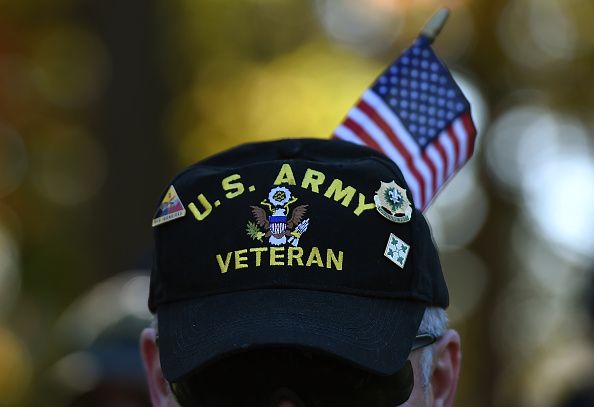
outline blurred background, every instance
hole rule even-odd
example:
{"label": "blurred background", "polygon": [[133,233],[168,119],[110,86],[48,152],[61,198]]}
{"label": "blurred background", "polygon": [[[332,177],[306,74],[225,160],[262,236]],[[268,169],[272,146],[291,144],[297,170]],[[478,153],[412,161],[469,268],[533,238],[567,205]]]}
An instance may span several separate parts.
{"label": "blurred background", "polygon": [[48,2],[0,0],[0,406],[148,406],[136,344],[139,331],[151,320],[146,307],[151,240],[151,220],[163,188],[176,171],[196,160],[242,142],[298,136],[328,137],[367,86],[411,42],[436,8],[446,4],[454,13],[433,47],[452,70],[470,100],[479,134],[475,155],[427,211],[451,291],[450,321],[462,334],[464,357],[457,406],[560,406],[575,393],[594,385],[593,323],[594,317],[594,48],[594,3],[590,0],[244,0],[138,0],[120,1],[56,0]]}

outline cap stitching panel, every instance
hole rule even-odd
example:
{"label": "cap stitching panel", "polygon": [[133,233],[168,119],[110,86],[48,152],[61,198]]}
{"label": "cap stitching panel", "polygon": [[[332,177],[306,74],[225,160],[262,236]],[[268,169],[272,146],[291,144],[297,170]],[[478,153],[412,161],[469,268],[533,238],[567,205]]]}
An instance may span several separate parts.
{"label": "cap stitching panel", "polygon": [[402,291],[392,291],[366,290],[351,288],[326,285],[311,285],[294,283],[289,285],[260,285],[246,286],[239,288],[229,288],[216,290],[200,295],[189,295],[158,303],[157,306],[191,300],[194,299],[206,298],[218,295],[241,292],[259,290],[280,290],[295,289],[319,292],[326,292],[372,298],[390,300],[406,300],[424,302],[428,304],[431,303],[431,298],[421,293],[401,290]]}
{"label": "cap stitching panel", "polygon": [[[238,317],[231,321],[227,320],[224,326],[210,327],[208,334],[201,333],[202,328],[197,326],[187,314],[183,326],[189,327],[189,331],[184,332],[180,326],[176,331],[175,337],[176,351],[182,353],[184,357],[201,352],[196,346],[216,343],[219,331],[227,333],[239,329],[241,325],[248,326],[262,322],[280,329],[293,326],[299,322],[294,318],[299,317],[299,312],[276,312],[272,311],[255,318],[246,319]],[[328,325],[326,320],[322,323],[317,323],[302,313],[303,320],[310,329],[320,328],[314,331],[317,337],[327,337],[346,344],[355,345],[360,349],[373,350],[377,348],[377,344],[382,343],[383,334],[378,336],[378,332],[388,331],[389,338],[393,338],[396,332],[397,326],[390,324],[386,326],[387,318],[362,318],[357,333],[374,332],[366,337],[372,340],[362,343],[357,340],[348,340],[348,336],[336,336],[331,333],[345,330],[338,321],[332,330],[327,329]],[[192,314],[198,314],[205,305],[201,304],[192,308]],[[202,340],[189,341],[185,339],[189,337],[198,337]],[[290,324],[285,323],[287,315],[291,317]],[[394,314],[384,311],[381,315],[388,316]],[[171,359],[179,359],[181,355],[179,357],[172,355]],[[364,335],[358,335],[356,339],[361,339]],[[243,347],[238,343],[237,348]]]}

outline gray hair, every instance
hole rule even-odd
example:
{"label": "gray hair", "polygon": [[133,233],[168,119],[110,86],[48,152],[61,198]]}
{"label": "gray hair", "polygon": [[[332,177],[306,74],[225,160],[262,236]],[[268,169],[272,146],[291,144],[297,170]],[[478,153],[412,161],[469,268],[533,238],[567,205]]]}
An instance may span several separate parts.
{"label": "gray hair", "polygon": [[[444,309],[437,307],[428,307],[425,311],[422,321],[418,330],[418,334],[428,334],[438,338],[444,334],[448,327],[448,320],[447,315]],[[421,370],[422,384],[425,391],[427,391],[429,387],[429,383],[433,366],[434,350],[434,346],[432,345],[421,349],[421,352],[419,366]]]}

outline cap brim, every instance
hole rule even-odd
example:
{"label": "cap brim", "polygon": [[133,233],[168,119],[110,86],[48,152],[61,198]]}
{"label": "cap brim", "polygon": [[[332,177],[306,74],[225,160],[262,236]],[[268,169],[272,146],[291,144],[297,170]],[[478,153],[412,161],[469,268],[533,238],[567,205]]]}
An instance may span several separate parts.
{"label": "cap brim", "polygon": [[395,373],[402,367],[410,352],[411,346],[423,315],[426,304],[416,301],[373,298],[338,293],[293,289],[260,289],[208,296],[203,298],[161,305],[158,310],[160,355],[162,368],[165,378],[172,382],[179,381],[194,370],[223,357],[243,350],[281,346],[307,348],[328,353],[375,373],[386,375]]}

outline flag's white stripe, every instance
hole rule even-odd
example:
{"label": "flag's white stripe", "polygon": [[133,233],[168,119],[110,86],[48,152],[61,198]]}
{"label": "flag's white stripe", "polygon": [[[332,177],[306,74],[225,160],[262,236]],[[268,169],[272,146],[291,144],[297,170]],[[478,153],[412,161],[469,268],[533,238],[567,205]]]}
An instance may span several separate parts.
{"label": "flag's white stripe", "polygon": [[432,142],[426,148],[426,152],[428,157],[434,165],[436,169],[437,179],[437,190],[444,182],[444,178],[443,176],[445,164],[441,156]]}
{"label": "flag's white stripe", "polygon": [[446,179],[452,176],[456,163],[454,162],[455,154],[455,147],[449,137],[447,130],[444,130],[439,136],[436,141],[439,142],[445,151],[447,159],[447,174]]}
{"label": "flag's white stripe", "polygon": [[[401,170],[406,181],[411,191],[415,204],[420,208],[424,207],[425,202],[421,192],[421,181],[426,182],[423,176],[414,165],[412,159],[410,165],[403,155],[390,140],[388,136],[375,123],[364,111],[359,110],[360,116],[356,117],[350,116],[350,118],[360,125],[369,136],[378,143],[387,156],[395,162]],[[364,117],[363,122],[360,121]]]}
{"label": "flag's white stripe", "polygon": [[342,124],[337,128],[335,129],[334,134],[337,137],[343,140],[351,142],[360,145],[366,145],[364,141],[359,138],[355,133],[343,124]]}
{"label": "flag's white stripe", "polygon": [[367,114],[356,107],[354,107],[349,113],[349,117],[355,122],[360,125],[367,134],[376,141],[386,155],[398,165],[402,172],[413,193],[414,203],[421,202],[420,189],[419,183],[414,175],[411,171],[405,159],[385,134]]}
{"label": "flag's white stripe", "polygon": [[445,182],[446,182],[450,179],[451,175],[444,176],[444,170],[445,164],[442,156],[439,152],[435,146],[435,143],[439,143],[439,138],[428,145],[426,149],[428,158],[433,164],[436,168],[436,171],[438,175],[438,180],[435,191],[430,200],[426,203],[425,208],[429,207],[431,203],[435,198],[438,193],[442,188]]}
{"label": "flag's white stripe", "polygon": [[[423,159],[420,147],[408,132],[405,127],[398,118],[384,102],[384,101],[371,91],[366,91],[361,98],[370,105],[382,118],[395,134],[402,143],[404,147],[410,153],[412,160],[412,164],[423,178],[425,186],[425,196],[428,202],[436,191],[433,191],[433,176],[431,171]],[[427,202],[423,202],[418,206],[424,206]]]}
{"label": "flag's white stripe", "polygon": [[361,126],[369,136],[375,140],[389,158],[396,162],[399,167],[407,164],[406,161],[401,155],[386,135],[367,114],[355,106],[349,113],[349,117]]}
{"label": "flag's white stripe", "polygon": [[457,118],[452,127],[457,138],[459,143],[460,149],[460,154],[458,163],[458,167],[461,167],[468,160],[467,153],[468,148],[469,136],[466,131],[461,117]]}
{"label": "flag's white stripe", "polygon": [[418,156],[421,152],[420,147],[408,132],[405,127],[387,105],[386,107],[384,101],[373,92],[368,90],[363,94],[362,99],[364,100],[375,109],[378,114],[382,117],[391,128],[395,134],[399,136],[399,138],[412,156]]}
{"label": "flag's white stripe", "polygon": [[431,200],[436,191],[433,190],[433,173],[423,157],[420,155],[418,156],[413,156],[414,160],[414,164],[417,168],[418,172],[420,172],[423,177],[425,181],[425,194],[426,200],[423,204],[423,208],[425,208]]}

